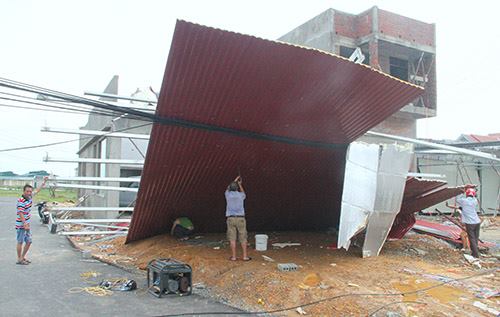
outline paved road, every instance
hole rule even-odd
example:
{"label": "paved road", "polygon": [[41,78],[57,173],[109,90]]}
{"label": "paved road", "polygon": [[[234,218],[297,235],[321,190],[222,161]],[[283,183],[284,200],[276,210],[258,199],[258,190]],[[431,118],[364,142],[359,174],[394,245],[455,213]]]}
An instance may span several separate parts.
{"label": "paved road", "polygon": [[[196,295],[181,297],[170,297],[157,299],[143,291],[146,284],[145,276],[136,276],[109,265],[98,262],[89,262],[81,257],[80,253],[71,247],[65,237],[49,234],[46,227],[40,225],[36,211],[32,210],[33,215],[32,219],[33,245],[27,257],[34,262],[28,266],[16,265],[15,236],[14,222],[15,218],[15,198],[0,197],[0,316],[154,316],[168,314],[200,312],[236,312],[232,308]],[[132,292],[116,292],[111,296],[97,297],[84,293],[71,294],[67,291],[72,287],[87,286],[79,274],[89,271],[96,271],[102,274],[99,278],[127,277],[135,279],[139,285],[139,290]]]}

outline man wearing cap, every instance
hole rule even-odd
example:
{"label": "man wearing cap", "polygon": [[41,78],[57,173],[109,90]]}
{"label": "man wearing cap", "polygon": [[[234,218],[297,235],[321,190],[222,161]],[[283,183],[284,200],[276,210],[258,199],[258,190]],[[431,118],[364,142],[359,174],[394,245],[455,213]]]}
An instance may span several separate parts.
{"label": "man wearing cap", "polygon": [[458,204],[461,208],[461,214],[462,222],[465,224],[470,246],[471,252],[473,257],[479,258],[478,241],[479,240],[480,226],[481,221],[477,213],[478,202],[476,198],[476,192],[474,188],[470,187],[466,187],[465,194],[458,196],[457,201]]}

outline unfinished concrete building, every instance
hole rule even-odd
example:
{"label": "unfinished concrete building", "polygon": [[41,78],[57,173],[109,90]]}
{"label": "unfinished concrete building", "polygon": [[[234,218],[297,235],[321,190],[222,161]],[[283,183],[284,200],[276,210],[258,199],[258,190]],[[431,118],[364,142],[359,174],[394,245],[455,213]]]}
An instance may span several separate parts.
{"label": "unfinished concrete building", "polygon": [[436,75],[435,56],[436,52],[435,33],[435,25],[419,21],[380,9],[376,6],[359,14],[351,14],[332,9],[327,10],[279,38],[280,41],[319,49],[349,58],[359,46],[365,58],[364,63],[402,80],[424,87],[425,93],[413,101],[372,129],[374,131],[414,138],[416,137],[416,120],[423,118],[435,117],[436,113]]}

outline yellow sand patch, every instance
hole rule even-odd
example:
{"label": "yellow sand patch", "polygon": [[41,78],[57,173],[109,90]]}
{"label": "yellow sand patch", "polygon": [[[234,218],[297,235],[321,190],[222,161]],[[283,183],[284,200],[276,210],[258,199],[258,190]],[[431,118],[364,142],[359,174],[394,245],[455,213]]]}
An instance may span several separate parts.
{"label": "yellow sand patch", "polygon": [[[441,303],[445,304],[456,301],[462,296],[466,293],[461,290],[448,285],[444,285],[439,287],[433,288],[424,292],[414,293],[408,294],[403,296],[403,301],[416,301],[424,295],[428,295],[437,300]],[[434,286],[438,284],[434,282],[419,280],[415,278],[412,278],[403,282],[393,283],[393,287],[399,291],[403,293],[410,292]]]}

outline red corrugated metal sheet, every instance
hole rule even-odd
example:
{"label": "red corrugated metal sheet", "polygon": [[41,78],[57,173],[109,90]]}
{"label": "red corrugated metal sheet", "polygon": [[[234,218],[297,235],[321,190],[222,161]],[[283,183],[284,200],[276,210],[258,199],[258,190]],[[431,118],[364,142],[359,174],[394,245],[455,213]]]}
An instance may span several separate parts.
{"label": "red corrugated metal sheet", "polygon": [[[461,236],[462,229],[455,225],[447,225],[419,219],[416,221],[414,230],[434,236],[443,239],[447,240],[458,245],[462,245],[463,244]],[[495,243],[490,242],[486,241],[478,241],[478,246],[481,248],[489,248],[495,246]]]}
{"label": "red corrugated metal sheet", "polygon": [[200,231],[223,230],[225,225],[225,202],[223,193],[228,183],[241,171],[248,194],[246,205],[249,230],[311,229],[328,227],[337,223],[341,199],[346,148],[348,144],[422,93],[422,89],[396,79],[363,65],[352,63],[343,58],[319,51],[206,27],[179,20],[176,26],[157,109],[157,115],[197,123],[196,128],[154,124],[152,132],[136,204],[127,242],[168,231],[174,217],[186,214]]}
{"label": "red corrugated metal sheet", "polygon": [[408,178],[406,184],[403,200],[400,212],[397,215],[394,222],[388,237],[392,239],[400,239],[412,228],[416,221],[414,213],[434,205],[458,195],[462,192],[462,188],[452,187],[454,188],[448,188],[445,181],[435,180],[425,180],[414,178]]}

